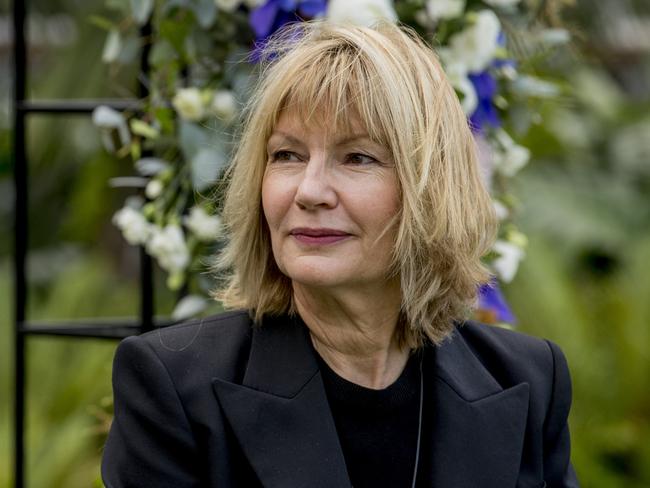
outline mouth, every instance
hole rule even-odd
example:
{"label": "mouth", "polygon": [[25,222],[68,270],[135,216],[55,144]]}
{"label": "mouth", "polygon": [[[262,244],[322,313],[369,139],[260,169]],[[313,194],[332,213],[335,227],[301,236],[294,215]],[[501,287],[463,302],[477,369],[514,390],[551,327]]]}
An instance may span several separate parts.
{"label": "mouth", "polygon": [[295,228],[290,231],[290,235],[300,243],[310,245],[323,245],[336,243],[349,238],[351,234],[337,229],[321,228]]}

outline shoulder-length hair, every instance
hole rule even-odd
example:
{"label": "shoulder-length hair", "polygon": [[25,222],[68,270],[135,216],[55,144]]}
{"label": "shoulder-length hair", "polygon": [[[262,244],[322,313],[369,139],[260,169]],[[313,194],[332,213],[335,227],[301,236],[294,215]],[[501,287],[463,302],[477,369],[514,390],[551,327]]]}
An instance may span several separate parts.
{"label": "shoulder-length hair", "polygon": [[307,123],[321,123],[325,113],[328,127],[346,128],[353,116],[364,125],[370,137],[391,150],[400,187],[401,205],[390,273],[399,276],[401,287],[400,341],[412,347],[419,347],[427,339],[439,344],[453,329],[453,321],[465,315],[475,302],[478,285],[489,278],[481,259],[493,244],[496,225],[490,197],[480,177],[475,142],[456,94],[446,78],[435,54],[412,30],[386,23],[369,28],[318,21],[293,25],[271,40],[262,53],[260,79],[245,110],[239,143],[228,173],[222,215],[228,241],[214,268],[225,275],[225,282],[215,295],[227,308],[248,308],[257,322],[266,314],[294,313],[291,280],[278,269],[271,250],[270,237],[261,204],[261,188],[267,160],[266,145],[282,112],[289,109]]}

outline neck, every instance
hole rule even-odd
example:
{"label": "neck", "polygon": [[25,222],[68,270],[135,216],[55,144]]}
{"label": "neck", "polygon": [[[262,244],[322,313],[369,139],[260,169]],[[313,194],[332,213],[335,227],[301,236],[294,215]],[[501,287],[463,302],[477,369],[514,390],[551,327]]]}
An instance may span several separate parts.
{"label": "neck", "polygon": [[325,362],[340,376],[352,382],[368,388],[381,389],[393,383],[402,372],[408,359],[409,350],[399,345],[397,328],[400,306],[400,297],[399,284],[392,283],[377,290],[348,291],[339,294],[313,289],[294,283],[294,300],[298,312],[309,329],[313,345]]}

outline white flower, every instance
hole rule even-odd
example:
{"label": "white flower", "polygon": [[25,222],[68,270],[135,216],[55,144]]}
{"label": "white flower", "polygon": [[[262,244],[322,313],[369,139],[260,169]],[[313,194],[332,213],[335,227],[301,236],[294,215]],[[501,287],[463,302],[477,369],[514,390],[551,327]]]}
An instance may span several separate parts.
{"label": "white flower", "polygon": [[161,195],[163,189],[163,185],[161,181],[156,179],[151,179],[147,184],[145,188],[145,195],[150,199],[154,199]]}
{"label": "white flower", "polygon": [[455,62],[451,57],[449,51],[441,49],[441,56],[445,65],[445,72],[452,86],[460,92],[463,96],[461,101],[461,105],[465,114],[470,115],[475,111],[478,104],[478,96],[474,87],[467,75],[467,68],[461,63]]}
{"label": "white flower", "polygon": [[194,87],[182,88],[178,90],[172,100],[172,105],[183,119],[191,121],[196,121],[200,120],[204,117],[205,113],[203,102],[203,97],[199,89]]}
{"label": "white flower", "polygon": [[178,302],[171,315],[172,319],[177,321],[189,319],[207,308],[208,302],[205,297],[198,295],[187,295]]}
{"label": "white flower", "polygon": [[387,20],[393,22],[397,22],[397,15],[394,8],[392,0],[331,0],[328,4],[326,16],[330,21],[344,23],[349,22],[357,25],[370,26],[381,20]]}
{"label": "white flower", "polygon": [[110,107],[101,105],[97,107],[93,110],[92,117],[93,124],[102,129],[102,141],[106,149],[111,152],[116,150],[110,132],[116,129],[121,146],[125,146],[131,143],[131,135],[124,117],[121,113]]}
{"label": "white flower", "polygon": [[233,92],[229,90],[217,90],[214,94],[211,106],[212,112],[218,117],[226,122],[229,122],[233,120],[237,112],[237,103]]}
{"label": "white flower", "polygon": [[523,146],[516,144],[508,134],[504,130],[499,130],[496,134],[496,138],[500,146],[494,150],[494,165],[495,169],[505,176],[512,177],[522,168],[527,164],[530,158],[530,150]]}
{"label": "white flower", "polygon": [[464,12],[465,6],[465,0],[428,0],[426,4],[426,10],[431,19],[436,20],[443,20],[457,18]]}
{"label": "white flower", "polygon": [[506,7],[511,7],[519,3],[521,1],[519,0],[484,0],[485,3],[493,7],[502,8]]}
{"label": "white flower", "polygon": [[494,157],[495,168],[504,175],[510,177],[514,176],[517,172],[527,164],[530,158],[530,152],[528,148],[515,144],[502,151],[495,151],[495,159]]}
{"label": "white flower", "polygon": [[201,207],[193,207],[190,211],[189,216],[184,218],[184,224],[199,240],[208,242],[216,240],[219,236],[221,232],[221,220],[219,216],[215,215],[210,215]]}
{"label": "white flower", "polygon": [[124,237],[130,245],[135,245],[144,244],[147,240],[151,232],[152,227],[141,212],[133,208],[126,206],[114,214],[112,221],[122,232]]}
{"label": "white flower", "polygon": [[493,250],[500,255],[492,263],[492,267],[501,280],[506,283],[510,282],[515,276],[520,262],[523,258],[525,254],[522,248],[510,242],[501,240],[497,240],[493,246]]}
{"label": "white flower", "polygon": [[504,204],[497,200],[493,200],[492,202],[495,213],[496,216],[499,221],[503,221],[504,220],[508,217],[510,213],[508,209]]}
{"label": "white flower", "polygon": [[483,10],[477,13],[475,23],[454,36],[450,39],[448,51],[446,57],[465,67],[467,71],[471,73],[480,72],[486,69],[494,58],[498,45],[498,38],[501,28],[500,23],[495,13],[490,10]]}
{"label": "white flower", "polygon": [[531,98],[533,97],[546,98],[552,98],[556,97],[560,94],[560,90],[558,86],[550,82],[548,82],[533,76],[524,75],[520,75],[511,85],[512,90],[518,94]]}
{"label": "white flower", "polygon": [[187,268],[190,261],[189,251],[184,238],[181,228],[177,225],[170,224],[163,228],[155,226],[152,229],[151,237],[147,243],[147,251],[158,260],[159,265],[168,272],[172,273],[182,271]]}
{"label": "white flower", "polygon": [[224,11],[231,12],[235,11],[240,4],[241,4],[241,0],[215,0],[215,4],[219,9]]}

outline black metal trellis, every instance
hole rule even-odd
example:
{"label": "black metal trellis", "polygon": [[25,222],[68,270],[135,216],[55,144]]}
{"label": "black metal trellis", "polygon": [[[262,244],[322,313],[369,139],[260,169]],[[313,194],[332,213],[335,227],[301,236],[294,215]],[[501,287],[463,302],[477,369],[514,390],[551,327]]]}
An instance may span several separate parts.
{"label": "black metal trellis", "polygon": [[[25,448],[24,444],[26,383],[25,376],[25,345],[27,337],[36,335],[93,338],[119,339],[153,329],[158,324],[154,324],[152,261],[141,247],[140,252],[140,304],[139,317],[132,320],[117,321],[93,320],[51,323],[37,323],[28,320],[26,316],[27,293],[26,272],[26,261],[28,250],[28,167],[26,145],[26,119],[31,114],[89,114],[99,105],[107,105],[119,110],[138,108],[141,99],[147,95],[147,88],[144,82],[145,74],[149,72],[148,59],[150,42],[145,42],[140,54],[140,78],[137,89],[137,99],[115,100],[60,100],[34,101],[26,99],[26,84],[27,78],[26,19],[28,0],[14,0],[12,4],[13,30],[14,34],[13,53],[14,80],[13,87],[13,114],[14,118],[13,149],[13,169],[15,192],[14,221],[14,344],[15,348],[14,419],[14,471],[16,488],[25,488]],[[151,35],[151,24],[145,24],[140,30],[141,38],[148,39]]]}

